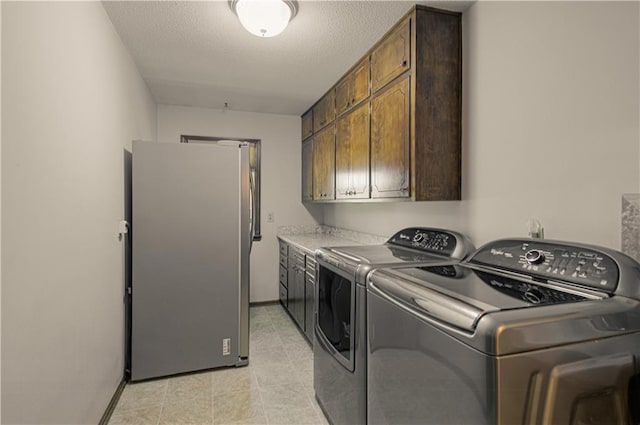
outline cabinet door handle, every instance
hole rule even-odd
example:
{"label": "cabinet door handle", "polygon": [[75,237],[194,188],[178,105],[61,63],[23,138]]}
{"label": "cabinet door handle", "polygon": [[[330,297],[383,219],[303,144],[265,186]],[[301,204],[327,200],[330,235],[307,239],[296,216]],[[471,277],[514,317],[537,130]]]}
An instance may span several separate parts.
{"label": "cabinet door handle", "polygon": [[405,59],[403,59],[401,63],[402,68],[403,67],[407,65],[407,60]]}

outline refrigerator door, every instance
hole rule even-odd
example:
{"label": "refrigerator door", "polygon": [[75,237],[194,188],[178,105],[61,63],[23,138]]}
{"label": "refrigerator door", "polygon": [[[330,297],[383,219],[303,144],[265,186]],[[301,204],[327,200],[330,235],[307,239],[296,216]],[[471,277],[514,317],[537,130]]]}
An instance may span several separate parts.
{"label": "refrigerator door", "polygon": [[[248,355],[248,300],[249,269],[248,244],[249,238],[248,215],[248,173],[241,175],[241,169],[248,169],[248,155],[238,146],[142,142],[133,142],[133,208],[132,240],[133,244],[131,377],[133,381],[185,372],[247,363],[240,354],[241,350]],[[246,334],[247,342],[242,344],[241,334]],[[247,318],[241,321],[245,309]]]}

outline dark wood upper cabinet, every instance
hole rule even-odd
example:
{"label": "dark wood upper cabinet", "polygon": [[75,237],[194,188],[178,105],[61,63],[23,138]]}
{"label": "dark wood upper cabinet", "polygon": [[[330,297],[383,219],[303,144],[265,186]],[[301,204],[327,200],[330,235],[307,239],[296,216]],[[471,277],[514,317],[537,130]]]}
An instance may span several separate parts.
{"label": "dark wood upper cabinet", "polygon": [[336,112],[338,116],[348,109],[350,104],[351,96],[350,92],[352,84],[352,76],[353,75],[349,74],[337,84],[335,90]]}
{"label": "dark wood upper cabinet", "polygon": [[313,145],[313,198],[317,201],[327,201],[335,199],[335,125],[332,125],[315,134]]}
{"label": "dark wood upper cabinet", "polygon": [[332,89],[319,101],[313,109],[313,126],[314,132],[319,131],[327,125],[334,121],[335,117],[335,93],[333,89]]}
{"label": "dark wood upper cabinet", "polygon": [[313,201],[313,137],[302,141],[302,201]]}
{"label": "dark wood upper cabinet", "polygon": [[412,145],[412,172],[413,197],[417,200],[461,200],[462,155],[461,148],[462,96],[462,32],[460,15],[456,13],[437,13],[430,9],[417,9],[415,23],[415,68],[412,115],[413,124]]}
{"label": "dark wood upper cabinet", "polygon": [[335,90],[336,114],[337,116],[357,105],[369,96],[369,59],[368,56],[362,61],[337,84]]}
{"label": "dark wood upper cabinet", "polygon": [[[461,200],[462,33],[460,13],[452,12],[416,5],[319,101],[313,107],[314,146],[312,150],[314,201],[333,199],[334,192],[328,188],[335,186],[335,199],[342,201],[361,198],[382,199],[410,199],[416,201]],[[329,153],[329,142],[318,143],[318,129],[336,127],[334,150]],[[369,173],[366,178],[362,172],[367,169]],[[367,108],[366,123],[364,112]]]}
{"label": "dark wood upper cabinet", "polygon": [[371,198],[410,197],[410,79],[408,76],[403,79],[394,83],[372,99],[371,128],[371,179],[372,183]]}
{"label": "dark wood upper cabinet", "polygon": [[411,65],[411,57],[410,50],[411,42],[410,19],[406,19],[389,34],[383,40],[371,53],[371,72],[372,88],[374,92],[381,88],[398,76],[409,69]]}
{"label": "dark wood upper cabinet", "polygon": [[370,124],[369,103],[367,102],[347,114],[340,117],[336,122],[336,199],[356,199],[369,198],[369,134]]}
{"label": "dark wood upper cabinet", "polygon": [[312,135],[313,135],[313,112],[314,111],[310,110],[303,115],[302,116],[302,140],[306,139]]}

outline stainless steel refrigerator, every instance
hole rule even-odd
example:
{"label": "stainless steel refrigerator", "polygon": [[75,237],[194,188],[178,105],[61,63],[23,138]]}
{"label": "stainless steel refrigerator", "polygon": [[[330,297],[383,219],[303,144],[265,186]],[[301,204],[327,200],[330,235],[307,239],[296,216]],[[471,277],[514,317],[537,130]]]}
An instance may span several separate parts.
{"label": "stainless steel refrigerator", "polygon": [[225,141],[203,144],[181,143],[162,143],[135,141],[133,145],[132,172],[132,268],[131,301],[131,381],[225,366],[240,366],[248,363],[249,349],[249,259],[255,226],[253,214],[255,210],[248,143]]}

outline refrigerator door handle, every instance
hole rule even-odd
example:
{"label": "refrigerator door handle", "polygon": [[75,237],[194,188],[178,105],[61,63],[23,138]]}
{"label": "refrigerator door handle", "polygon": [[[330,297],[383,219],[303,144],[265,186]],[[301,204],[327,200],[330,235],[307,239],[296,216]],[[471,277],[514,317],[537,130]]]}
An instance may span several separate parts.
{"label": "refrigerator door handle", "polygon": [[249,251],[250,253],[252,248],[254,237],[254,201],[254,185],[252,176],[250,174],[249,181]]}

